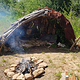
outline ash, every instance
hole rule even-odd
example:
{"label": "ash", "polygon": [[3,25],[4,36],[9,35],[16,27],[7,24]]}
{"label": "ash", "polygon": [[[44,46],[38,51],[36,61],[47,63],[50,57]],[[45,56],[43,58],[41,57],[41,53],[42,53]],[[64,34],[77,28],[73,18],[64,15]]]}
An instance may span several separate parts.
{"label": "ash", "polygon": [[30,58],[30,60],[22,59],[21,63],[20,61],[19,64],[15,67],[17,68],[15,68],[17,73],[22,73],[23,74],[28,73],[32,74],[33,71],[37,69],[37,65],[33,62],[32,62]]}

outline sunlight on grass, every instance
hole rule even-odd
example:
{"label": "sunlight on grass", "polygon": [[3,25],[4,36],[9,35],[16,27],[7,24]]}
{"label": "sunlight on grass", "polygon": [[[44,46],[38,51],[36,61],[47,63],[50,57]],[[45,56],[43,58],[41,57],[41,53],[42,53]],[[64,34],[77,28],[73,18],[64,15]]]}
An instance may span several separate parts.
{"label": "sunlight on grass", "polygon": [[48,60],[50,61],[48,62],[53,63],[51,59]]}
{"label": "sunlight on grass", "polygon": [[61,72],[57,72],[59,73],[55,73],[56,76],[58,80],[60,80],[61,76]]}
{"label": "sunlight on grass", "polygon": [[2,62],[6,62],[6,60],[4,59],[2,59]]}

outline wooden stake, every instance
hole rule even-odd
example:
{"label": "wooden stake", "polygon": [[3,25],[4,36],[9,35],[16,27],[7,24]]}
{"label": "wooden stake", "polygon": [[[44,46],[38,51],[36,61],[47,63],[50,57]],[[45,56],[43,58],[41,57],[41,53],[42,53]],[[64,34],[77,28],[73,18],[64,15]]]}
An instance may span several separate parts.
{"label": "wooden stake", "polygon": [[71,51],[72,49],[76,44],[79,40],[80,39],[80,35],[75,42],[74,42],[70,48]]}

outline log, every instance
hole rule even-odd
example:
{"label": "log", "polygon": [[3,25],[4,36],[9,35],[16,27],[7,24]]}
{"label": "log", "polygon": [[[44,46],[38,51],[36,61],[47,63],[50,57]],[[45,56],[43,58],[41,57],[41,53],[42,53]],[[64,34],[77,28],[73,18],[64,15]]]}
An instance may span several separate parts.
{"label": "log", "polygon": [[72,45],[70,48],[71,51],[72,49],[76,44],[79,40],[80,39],[80,35]]}
{"label": "log", "polygon": [[39,68],[41,69],[38,69],[34,71],[33,72],[33,76],[36,77],[45,72],[43,68]]}

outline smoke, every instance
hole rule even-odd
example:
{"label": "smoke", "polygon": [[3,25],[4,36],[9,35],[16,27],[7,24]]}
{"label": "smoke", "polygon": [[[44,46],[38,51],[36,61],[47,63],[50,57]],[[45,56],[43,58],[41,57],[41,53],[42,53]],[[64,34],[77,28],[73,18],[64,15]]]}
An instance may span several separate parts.
{"label": "smoke", "polygon": [[[9,45],[9,46],[12,52],[13,51],[19,53],[23,53],[24,52],[23,45],[21,42],[21,39],[20,39],[24,34],[24,30],[23,29],[19,27],[20,28],[16,29],[15,30],[10,36],[6,42],[5,44],[8,45]],[[21,25],[21,27],[22,27],[22,26]]]}
{"label": "smoke", "polygon": [[[11,27],[11,25],[15,21],[17,20],[13,17],[14,14],[13,15],[11,15],[12,12],[11,11],[10,9],[9,10],[7,5],[4,7],[4,5],[0,3],[0,35],[4,34],[5,31],[8,30]],[[22,29],[16,29],[16,31],[14,33],[12,33],[11,37],[9,38],[9,40],[7,40],[5,44],[6,45],[6,48],[9,45],[12,51],[18,51],[19,54],[21,52],[22,53],[21,51],[24,51],[23,47],[19,46],[18,42],[19,43],[19,37],[22,36],[24,33],[22,35],[19,34],[21,33]],[[18,36],[18,38],[15,37]],[[20,51],[20,52],[19,51]]]}
{"label": "smoke", "polygon": [[12,19],[12,17],[10,9],[9,10],[7,4],[5,7],[4,4],[0,3],[0,35],[2,35],[10,26],[13,21],[14,21],[16,20]]}
{"label": "smoke", "polygon": [[17,2],[20,2],[20,0],[17,0]]}

